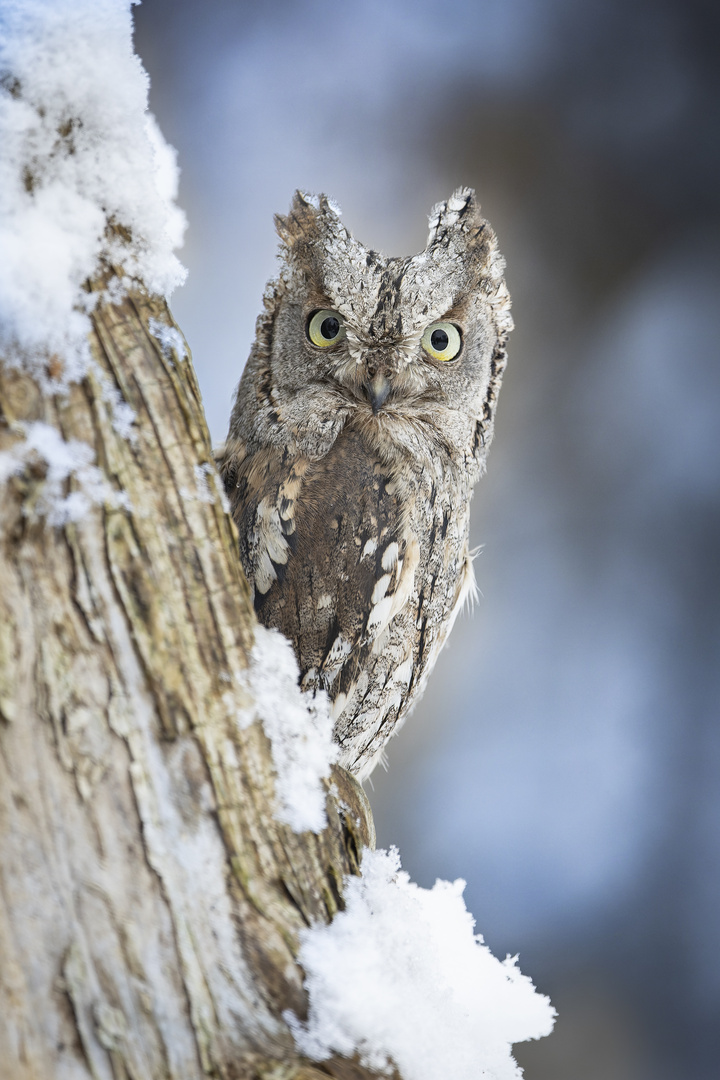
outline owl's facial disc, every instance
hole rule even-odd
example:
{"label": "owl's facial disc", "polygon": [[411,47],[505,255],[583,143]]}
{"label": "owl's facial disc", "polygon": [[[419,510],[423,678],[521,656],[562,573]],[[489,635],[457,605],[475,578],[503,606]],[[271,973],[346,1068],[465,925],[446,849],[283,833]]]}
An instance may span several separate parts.
{"label": "owl's facial disc", "polygon": [[[425,309],[425,319],[436,320],[428,322],[410,318],[391,289],[386,295],[376,289],[372,309],[346,311],[347,302],[316,282],[305,298],[304,314],[294,309],[304,320],[304,334],[307,350],[315,355],[315,377],[319,383],[332,388],[328,401],[330,410],[337,408],[337,390],[346,402],[373,416],[408,416],[415,407],[423,408],[429,393],[445,401],[446,377],[438,369],[454,368],[464,353],[464,334],[456,320],[460,312],[451,306],[444,318],[438,319],[438,312]],[[357,292],[363,299],[371,290],[367,287]]]}

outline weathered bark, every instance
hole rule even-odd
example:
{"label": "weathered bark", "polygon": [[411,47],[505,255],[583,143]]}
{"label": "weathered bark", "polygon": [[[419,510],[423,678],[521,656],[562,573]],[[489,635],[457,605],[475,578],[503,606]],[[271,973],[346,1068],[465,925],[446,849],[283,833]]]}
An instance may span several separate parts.
{"label": "weathered bark", "polygon": [[[296,834],[274,818],[274,778],[269,744],[258,722],[241,729],[236,716],[253,705],[235,677],[246,668],[255,619],[238,559],[234,527],[220,502],[197,487],[194,466],[214,460],[190,359],[166,356],[147,326],[151,317],[174,326],[164,302],[135,293],[116,306],[102,305],[96,310],[91,345],[96,367],[64,396],[48,394],[26,373],[0,365],[0,451],[24,439],[22,424],[41,420],[92,446],[110,485],[128,495],[130,507],[94,506],[79,522],[54,529],[32,514],[45,482],[42,465],[32,463],[0,489],[0,1069],[1,1078],[154,1078],[368,1076],[356,1063],[337,1061],[313,1067],[298,1058],[281,1012],[288,1007],[303,1016],[306,1006],[302,973],[295,959],[300,928],[332,917],[341,904],[343,876],[358,871],[361,848],[374,842],[372,820],[363,792],[348,774],[336,769],[327,799],[328,826],[322,834]],[[120,437],[113,428],[108,386],[117,388],[136,414],[135,440]]]}

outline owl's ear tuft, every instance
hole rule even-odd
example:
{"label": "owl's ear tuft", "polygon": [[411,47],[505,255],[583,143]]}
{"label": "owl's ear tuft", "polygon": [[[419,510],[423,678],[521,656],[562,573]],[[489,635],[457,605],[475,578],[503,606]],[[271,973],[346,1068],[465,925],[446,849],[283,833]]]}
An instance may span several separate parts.
{"label": "owl's ear tuft", "polygon": [[436,244],[446,242],[452,236],[463,236],[466,243],[477,237],[483,231],[487,224],[482,217],[474,191],[469,188],[458,188],[446,201],[440,202],[434,206],[429,216],[429,231],[427,243],[428,248]]}
{"label": "owl's ear tuft", "polygon": [[308,195],[296,190],[287,216],[276,214],[274,218],[277,232],[282,242],[291,248],[301,239],[309,239],[312,234],[316,234],[318,226],[317,213],[319,206],[319,201],[317,197]]}
{"label": "owl's ear tuft", "polygon": [[297,190],[294,195],[288,215],[275,215],[276,229],[283,243],[291,249],[299,242],[312,242],[330,223],[337,224],[339,216],[339,210],[324,194],[316,195]]}

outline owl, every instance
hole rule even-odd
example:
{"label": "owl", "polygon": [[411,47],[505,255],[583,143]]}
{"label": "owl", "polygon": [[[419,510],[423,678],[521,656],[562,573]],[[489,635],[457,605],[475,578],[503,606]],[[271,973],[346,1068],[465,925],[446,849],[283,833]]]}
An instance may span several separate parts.
{"label": "owl", "polygon": [[240,539],[240,554],[261,623],[281,630],[295,646],[302,688],[329,695],[340,762],[361,780],[368,776],[418,698],[459,611],[475,587],[468,537],[471,494],[485,466],[512,322],[502,260],[491,226],[482,218],[472,190],[462,188],[432,210],[426,250],[411,257],[387,258],[357,242],[340,221],[338,209],[326,198],[296,193],[288,216],[275,217],[281,244],[281,273],[267,287],[252,350],[238,387],[226,442],[218,460]]}

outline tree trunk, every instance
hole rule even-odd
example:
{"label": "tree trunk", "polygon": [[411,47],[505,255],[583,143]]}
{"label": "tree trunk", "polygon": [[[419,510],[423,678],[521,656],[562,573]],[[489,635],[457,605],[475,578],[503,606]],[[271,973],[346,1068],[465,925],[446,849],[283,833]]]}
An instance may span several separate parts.
{"label": "tree trunk", "polygon": [[[93,314],[92,364],[86,377],[63,396],[17,368],[0,366],[0,452],[19,448],[33,422],[48,423],[66,439],[89,443],[108,484],[128,500],[107,498],[75,522],[54,528],[37,512],[48,492],[48,464],[31,455],[0,491],[0,1075],[8,1080],[92,1077],[96,1080],[215,1077],[370,1077],[354,1062],[302,1063],[281,1015],[286,1008],[305,1016],[304,976],[295,959],[300,928],[331,917],[342,905],[342,877],[358,871],[361,849],[374,841],[372,819],[363,791],[350,775],[335,768],[327,797],[328,827],[320,834],[297,834],[276,820],[271,748],[259,721],[244,725],[254,708],[244,679],[256,621],[237,553],[237,537],[216,484],[211,447],[191,361],[154,338],[149,320],[175,327],[165,303],[136,292],[114,306],[103,302]],[[134,437],[127,438],[112,426],[117,390],[135,412]],[[51,359],[47,373],[57,376],[60,362]]]}

